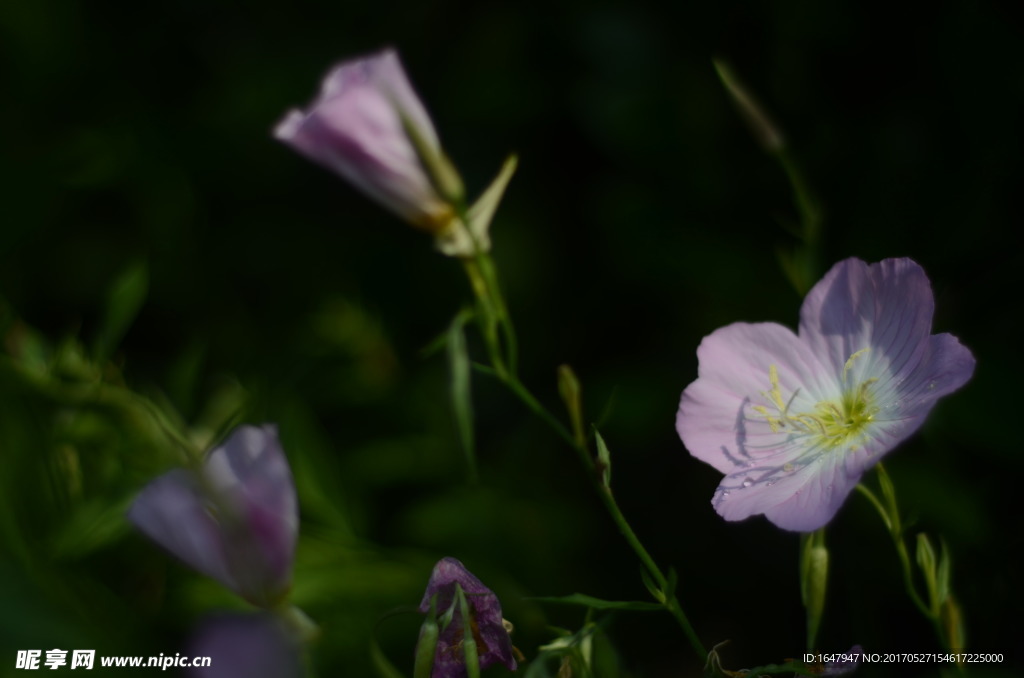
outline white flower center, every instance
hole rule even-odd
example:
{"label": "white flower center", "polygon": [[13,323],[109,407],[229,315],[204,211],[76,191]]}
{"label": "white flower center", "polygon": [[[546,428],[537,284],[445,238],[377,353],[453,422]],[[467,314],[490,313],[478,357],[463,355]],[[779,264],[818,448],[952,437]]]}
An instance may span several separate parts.
{"label": "white flower center", "polygon": [[770,391],[760,393],[772,406],[756,405],[752,408],[764,417],[773,433],[790,432],[796,435],[813,437],[813,446],[833,449],[845,447],[863,434],[879,410],[871,386],[879,380],[874,377],[852,384],[848,377],[854,360],[870,350],[866,348],[853,353],[846,362],[841,379],[842,389],[838,399],[818,401],[811,411],[796,413],[789,411],[799,389],[792,394],[788,401],[784,400],[779,382],[777,367],[772,363],[769,368]]}

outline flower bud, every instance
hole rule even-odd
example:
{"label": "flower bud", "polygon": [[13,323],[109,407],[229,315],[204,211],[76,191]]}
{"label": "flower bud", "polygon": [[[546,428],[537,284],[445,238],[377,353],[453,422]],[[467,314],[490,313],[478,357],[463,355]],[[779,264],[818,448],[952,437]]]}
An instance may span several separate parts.
{"label": "flower bud", "polygon": [[461,182],[444,156],[435,130],[425,109],[409,83],[396,52],[389,49],[374,55],[341,63],[329,72],[322,85],[320,95],[306,111],[291,110],[274,130],[274,136],[312,160],[336,172],[366,194],[416,227],[438,234],[452,226],[455,215],[450,203],[438,190],[461,192]]}
{"label": "flower bud", "polygon": [[449,557],[443,559],[435,566],[419,609],[426,614],[434,602],[441,619],[431,678],[465,678],[470,674],[466,667],[471,661],[481,669],[499,663],[511,670],[516,670],[511,641],[503,622],[501,607],[497,596],[457,560]]}

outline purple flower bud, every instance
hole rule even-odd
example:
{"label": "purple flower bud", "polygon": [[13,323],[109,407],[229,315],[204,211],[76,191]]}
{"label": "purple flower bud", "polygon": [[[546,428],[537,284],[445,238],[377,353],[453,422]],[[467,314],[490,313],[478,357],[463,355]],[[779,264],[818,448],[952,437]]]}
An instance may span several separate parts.
{"label": "purple flower bud", "polygon": [[217,580],[254,604],[266,607],[280,601],[290,587],[291,569],[298,528],[297,500],[290,470],[274,425],[238,427],[224,443],[210,451],[199,473],[177,468],[153,480],[139,495],[128,512],[128,517],[142,532],[195,569]]}
{"label": "purple flower bud", "polygon": [[430,612],[431,598],[436,595],[436,610],[439,617],[443,620],[448,611],[452,611],[451,622],[445,626],[443,621],[434,660],[432,678],[466,678],[465,653],[461,650],[465,637],[465,623],[456,600],[456,584],[460,585],[469,605],[469,622],[471,633],[476,643],[480,669],[496,664],[501,664],[512,670],[516,669],[511,640],[503,622],[501,606],[497,596],[455,558],[447,557],[438,562],[433,571],[419,609],[424,613]]}
{"label": "purple flower bud", "polygon": [[303,675],[298,646],[288,635],[281,621],[273,616],[265,614],[226,614],[209,618],[198,628],[185,653],[189,658],[210,657],[210,666],[186,668],[185,675],[192,678],[299,678]]}
{"label": "purple flower bud", "polygon": [[437,233],[448,229],[454,217],[450,204],[438,194],[428,168],[424,166],[424,155],[436,160],[443,157],[438,138],[427,112],[412,88],[396,53],[389,49],[373,55],[339,64],[325,78],[319,96],[306,111],[292,109],[274,130],[274,136],[310,159],[339,174],[369,196],[413,225]]}

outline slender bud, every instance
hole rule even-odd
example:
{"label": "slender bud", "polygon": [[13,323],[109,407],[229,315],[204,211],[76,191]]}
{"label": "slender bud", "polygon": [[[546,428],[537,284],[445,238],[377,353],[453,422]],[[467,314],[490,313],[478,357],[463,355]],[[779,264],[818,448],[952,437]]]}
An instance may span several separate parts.
{"label": "slender bud", "polygon": [[583,424],[583,416],[581,400],[581,389],[580,384],[572,368],[567,363],[558,367],[558,386],[559,392],[569,414],[572,426],[573,435],[577,445],[581,447],[585,447],[586,439]]}
{"label": "slender bud", "polygon": [[436,604],[437,596],[435,593],[430,602],[430,610],[421,627],[419,638],[416,649],[416,655],[414,669],[414,678],[431,678],[434,665],[434,660],[439,638],[439,628],[436,615]]}
{"label": "slender bud", "polygon": [[805,536],[801,561],[802,596],[807,615],[808,639],[808,649],[813,652],[825,605],[829,558],[829,554],[824,542],[824,530],[822,529]]}
{"label": "slender bud", "polygon": [[729,66],[722,61],[715,59],[713,63],[717,73],[736,107],[748,124],[755,138],[765,151],[774,153],[782,150],[785,144],[784,138],[781,132],[747,87],[742,83]]}
{"label": "slender bud", "polygon": [[456,582],[456,597],[463,623],[462,628],[463,634],[462,647],[466,670],[469,678],[479,678],[480,672],[480,664],[477,644],[473,631],[476,623],[472,615],[464,592],[460,584]]}

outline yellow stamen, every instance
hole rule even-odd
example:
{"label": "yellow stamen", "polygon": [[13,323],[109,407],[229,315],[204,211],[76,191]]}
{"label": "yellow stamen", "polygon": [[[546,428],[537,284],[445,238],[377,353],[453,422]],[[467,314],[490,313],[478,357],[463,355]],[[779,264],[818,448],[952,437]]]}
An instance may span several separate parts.
{"label": "yellow stamen", "polygon": [[854,385],[846,385],[848,373],[856,359],[871,350],[866,348],[853,353],[845,363],[842,378],[844,387],[838,401],[823,401],[816,403],[812,411],[795,413],[789,412],[799,390],[793,392],[788,401],[783,398],[777,366],[770,363],[768,372],[770,391],[760,393],[770,405],[753,405],[752,409],[764,419],[774,434],[787,429],[795,435],[815,436],[817,445],[830,449],[842,447],[862,435],[879,410],[874,404],[874,397],[871,386],[879,380],[873,377]]}

